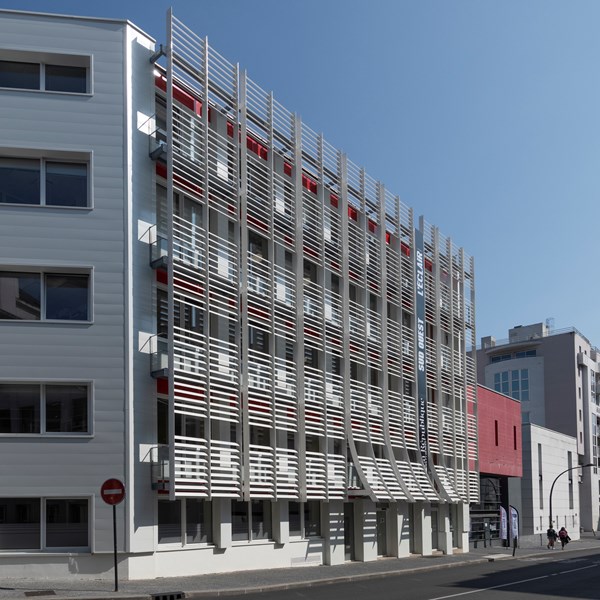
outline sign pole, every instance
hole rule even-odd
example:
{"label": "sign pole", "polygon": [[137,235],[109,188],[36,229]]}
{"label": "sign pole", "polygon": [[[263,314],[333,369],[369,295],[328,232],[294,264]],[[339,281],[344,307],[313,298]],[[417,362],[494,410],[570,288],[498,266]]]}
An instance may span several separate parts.
{"label": "sign pole", "polygon": [[116,505],[122,502],[125,497],[125,486],[120,480],[112,478],[107,480],[102,484],[100,492],[101,497],[105,503],[112,506],[113,524],[113,545],[114,567],[114,576],[115,580],[114,591],[118,592],[118,577],[117,542],[116,509]]}
{"label": "sign pole", "polygon": [[116,515],[116,505],[114,504],[112,505],[113,521],[113,530],[114,566],[114,582],[115,580],[114,591],[117,592],[118,590],[118,572],[117,549],[117,538]]}

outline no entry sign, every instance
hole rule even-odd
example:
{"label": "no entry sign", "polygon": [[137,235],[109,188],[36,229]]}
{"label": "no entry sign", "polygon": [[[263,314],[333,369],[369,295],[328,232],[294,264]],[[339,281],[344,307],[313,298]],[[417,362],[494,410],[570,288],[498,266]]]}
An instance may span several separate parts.
{"label": "no entry sign", "polygon": [[110,505],[116,505],[123,501],[125,494],[125,486],[119,479],[112,478],[105,481],[102,485],[100,492],[104,502]]}

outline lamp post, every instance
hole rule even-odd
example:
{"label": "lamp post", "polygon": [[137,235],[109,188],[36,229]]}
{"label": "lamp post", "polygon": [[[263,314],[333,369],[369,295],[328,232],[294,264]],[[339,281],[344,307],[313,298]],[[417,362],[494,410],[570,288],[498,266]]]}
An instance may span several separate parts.
{"label": "lamp post", "polygon": [[558,474],[554,480],[551,487],[549,498],[549,528],[551,528],[553,524],[552,496],[554,487],[559,477],[568,472],[579,468],[583,468],[595,466],[593,462],[585,465],[578,465],[567,469]]}

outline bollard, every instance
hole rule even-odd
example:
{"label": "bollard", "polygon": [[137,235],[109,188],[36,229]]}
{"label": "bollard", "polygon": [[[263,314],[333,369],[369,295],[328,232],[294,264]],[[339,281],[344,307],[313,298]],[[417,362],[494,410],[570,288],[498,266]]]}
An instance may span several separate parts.
{"label": "bollard", "polygon": [[513,552],[512,556],[514,557],[515,556],[517,547],[518,539],[519,538],[515,537],[513,539]]}

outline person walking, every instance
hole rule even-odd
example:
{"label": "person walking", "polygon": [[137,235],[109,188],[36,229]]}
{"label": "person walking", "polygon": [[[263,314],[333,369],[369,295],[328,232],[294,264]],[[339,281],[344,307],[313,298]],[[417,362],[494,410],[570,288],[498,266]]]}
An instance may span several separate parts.
{"label": "person walking", "polygon": [[547,531],[547,535],[548,543],[547,548],[550,549],[555,549],[555,543],[558,536],[558,535],[552,524],[551,524]]}
{"label": "person walking", "polygon": [[564,550],[565,545],[570,541],[570,536],[569,538],[568,532],[565,527],[561,527],[559,531],[558,536],[561,542],[561,548]]}

